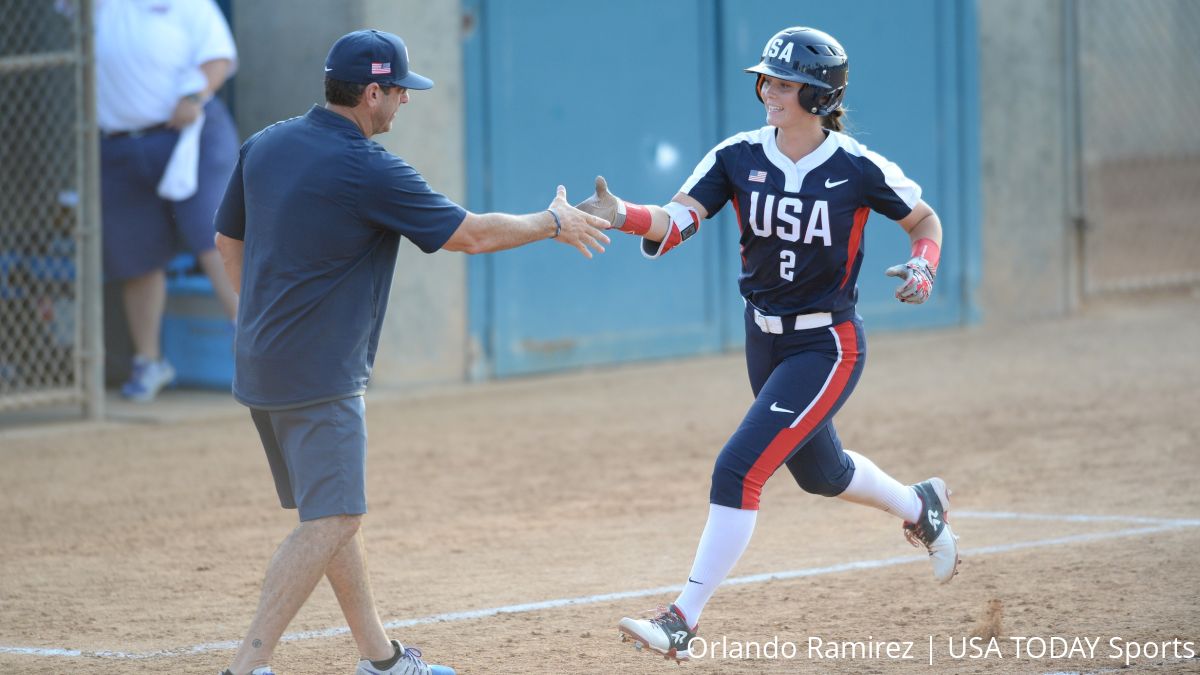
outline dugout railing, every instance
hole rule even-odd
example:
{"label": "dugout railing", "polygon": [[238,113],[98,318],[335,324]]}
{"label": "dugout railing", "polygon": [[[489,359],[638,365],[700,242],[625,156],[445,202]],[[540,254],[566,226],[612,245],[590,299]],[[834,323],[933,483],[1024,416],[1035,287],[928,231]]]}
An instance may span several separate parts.
{"label": "dugout railing", "polygon": [[92,66],[92,0],[5,0],[0,15],[0,412],[45,405],[78,405],[87,417],[103,416],[103,354],[101,296],[98,143],[95,119],[95,86]]}

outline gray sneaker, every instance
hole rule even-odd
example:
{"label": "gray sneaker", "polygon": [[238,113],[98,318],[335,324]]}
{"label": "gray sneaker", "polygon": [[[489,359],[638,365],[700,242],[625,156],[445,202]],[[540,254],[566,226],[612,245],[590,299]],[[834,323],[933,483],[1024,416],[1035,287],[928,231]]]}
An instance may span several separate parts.
{"label": "gray sneaker", "polygon": [[948,522],[949,500],[950,491],[943,480],[935,477],[911,486],[922,502],[921,514],[916,523],[904,522],[903,529],[907,540],[915,547],[924,546],[928,551],[934,570],[935,579],[940,583],[947,583],[957,575],[959,562],[957,536],[952,531]]}
{"label": "gray sneaker", "polygon": [[445,666],[425,663],[421,658],[420,650],[410,647],[405,648],[397,640],[392,640],[395,651],[399,658],[389,669],[379,669],[369,660],[361,660],[358,664],[356,675],[456,675],[455,670]]}
{"label": "gray sneaker", "polygon": [[618,625],[622,636],[622,641],[633,640],[635,648],[647,647],[669,659],[673,658],[678,662],[690,660],[690,643],[696,636],[696,631],[688,626],[685,618],[677,607],[673,604],[665,608],[660,607],[658,616],[652,619],[641,619],[623,618]]}

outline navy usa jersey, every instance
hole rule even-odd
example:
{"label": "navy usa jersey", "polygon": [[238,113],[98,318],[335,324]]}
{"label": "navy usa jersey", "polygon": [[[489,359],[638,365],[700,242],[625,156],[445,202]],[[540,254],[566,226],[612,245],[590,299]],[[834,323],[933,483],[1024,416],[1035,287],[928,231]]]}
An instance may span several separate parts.
{"label": "navy usa jersey", "polygon": [[920,199],[921,187],[904,175],[900,168],[845,134],[829,131],[826,140],[813,152],[794,163],[777,148],[774,127],[768,126],[731,137],[709,151],[680,190],[704,205],[710,219],[731,199],[739,225],[742,268],[738,283],[744,299],[765,314],[781,316],[819,312],[834,312],[852,308],[857,300],[856,280],[864,256],[863,233],[871,209],[895,221],[907,216]]}

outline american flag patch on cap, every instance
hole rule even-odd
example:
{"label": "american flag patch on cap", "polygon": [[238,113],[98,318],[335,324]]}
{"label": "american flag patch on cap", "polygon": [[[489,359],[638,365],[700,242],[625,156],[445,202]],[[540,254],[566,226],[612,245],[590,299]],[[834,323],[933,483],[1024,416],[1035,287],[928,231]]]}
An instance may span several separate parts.
{"label": "american flag patch on cap", "polygon": [[371,75],[382,75],[391,74],[391,62],[371,62]]}
{"label": "american flag patch on cap", "polygon": [[749,173],[748,180],[754,182],[765,183],[767,175],[767,171],[758,170],[754,170]]}

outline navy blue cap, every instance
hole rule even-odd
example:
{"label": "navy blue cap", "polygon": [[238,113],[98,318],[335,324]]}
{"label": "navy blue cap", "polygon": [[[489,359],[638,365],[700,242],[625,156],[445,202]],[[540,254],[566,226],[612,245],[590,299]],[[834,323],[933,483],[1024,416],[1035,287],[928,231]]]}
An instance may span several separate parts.
{"label": "navy blue cap", "polygon": [[409,70],[409,61],[407,49],[402,39],[392,33],[371,29],[352,32],[338,39],[331,48],[325,63],[325,73],[327,77],[346,82],[365,84],[373,82],[383,85],[398,86],[416,90],[431,89],[433,81]]}

